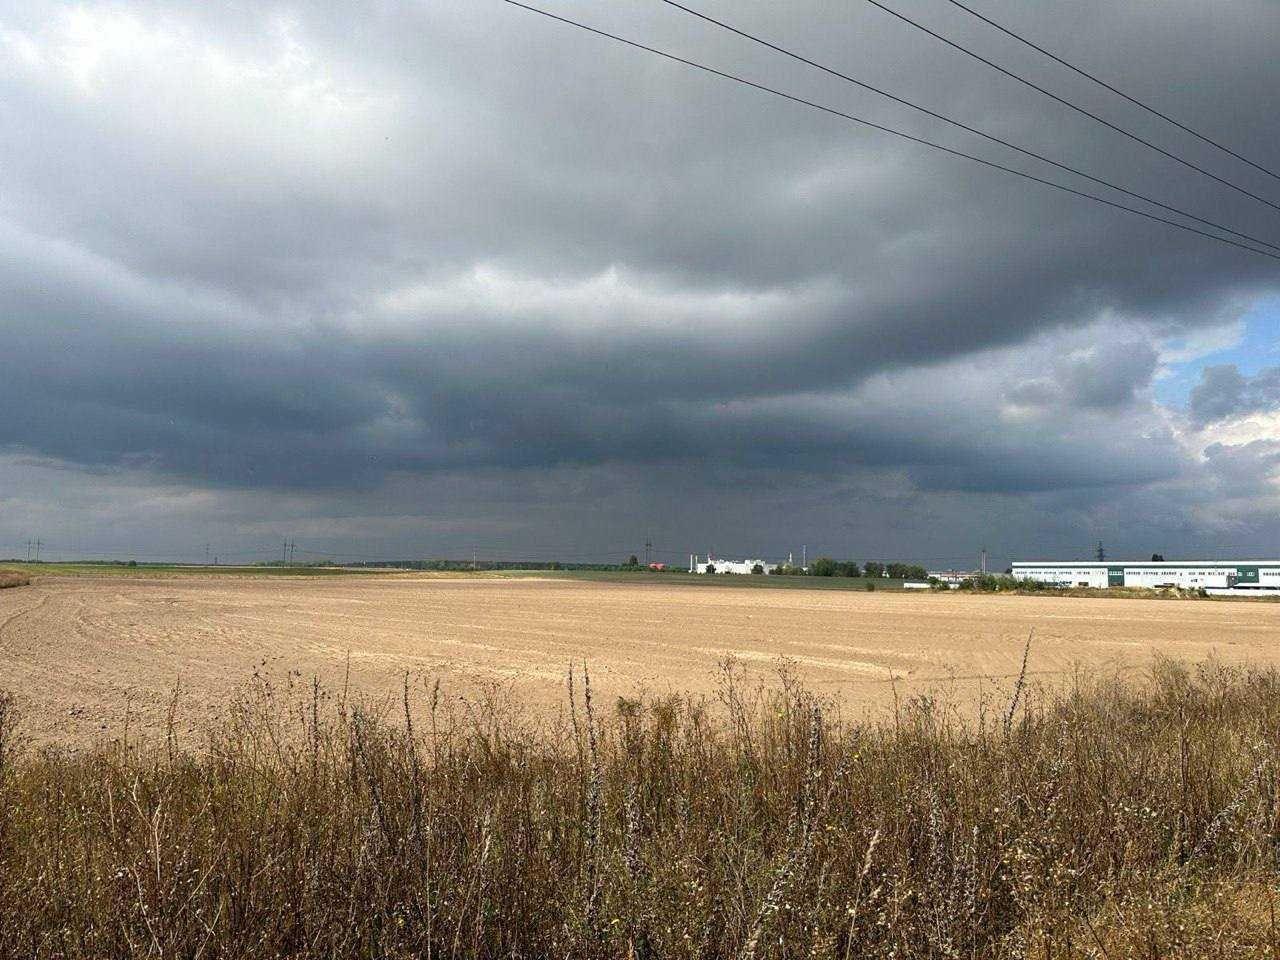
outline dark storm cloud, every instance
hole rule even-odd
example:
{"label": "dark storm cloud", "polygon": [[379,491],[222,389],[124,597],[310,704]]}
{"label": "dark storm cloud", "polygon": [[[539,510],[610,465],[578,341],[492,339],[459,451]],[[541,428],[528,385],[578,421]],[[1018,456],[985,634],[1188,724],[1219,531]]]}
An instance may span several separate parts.
{"label": "dark storm cloud", "polygon": [[[590,38],[494,2],[226,7],[142,0],[133,4],[0,4],[0,334],[0,448],[90,468],[128,467],[195,488],[366,493],[406,476],[684,464],[700,472],[735,466],[780,483],[889,471],[925,494],[1027,494],[1159,485],[1194,469],[1195,459],[1150,395],[1163,339],[1223,324],[1276,285],[1276,263],[1000,176]],[[704,2],[711,11],[979,126],[1256,234],[1276,234],[1269,212],[946,51],[866,4]],[[983,8],[1274,167],[1280,163],[1267,108],[1280,84],[1270,0],[1237,3],[1227,15],[1184,0],[1149,10],[1106,1],[1036,7],[992,0]],[[547,0],[557,10],[1039,173],[1043,171],[751,48],[650,0],[605,5]],[[901,0],[903,9],[1260,191],[1269,185],[926,0]],[[1194,428],[1271,396],[1266,374],[1249,381],[1213,368],[1191,399]]]}

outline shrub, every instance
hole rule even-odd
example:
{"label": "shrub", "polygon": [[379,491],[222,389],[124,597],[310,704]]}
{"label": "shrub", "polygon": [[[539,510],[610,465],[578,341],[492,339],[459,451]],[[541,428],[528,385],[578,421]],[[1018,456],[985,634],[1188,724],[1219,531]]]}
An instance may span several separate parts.
{"label": "shrub", "polygon": [[16,571],[4,570],[0,570],[0,589],[26,586],[30,584],[30,578],[26,575]]}
{"label": "shrub", "polygon": [[1024,581],[1008,575],[979,574],[961,582],[960,589],[980,592],[1023,591],[1035,591],[1046,588],[1046,585],[1035,581]]}

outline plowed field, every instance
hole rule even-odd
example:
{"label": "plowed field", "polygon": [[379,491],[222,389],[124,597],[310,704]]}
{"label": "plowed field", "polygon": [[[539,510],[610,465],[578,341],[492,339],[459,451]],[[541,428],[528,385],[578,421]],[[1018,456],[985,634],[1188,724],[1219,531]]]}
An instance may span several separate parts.
{"label": "plowed field", "polygon": [[277,684],[319,678],[327,687],[375,698],[399,699],[406,672],[415,686],[439,677],[446,695],[473,697],[495,690],[539,710],[562,706],[567,665],[587,661],[600,702],[639,692],[715,693],[718,663],[731,655],[749,678],[769,679],[787,661],[801,679],[856,712],[930,690],[969,709],[981,698],[1002,701],[1019,669],[1025,641],[1033,629],[1029,673],[1040,682],[1062,682],[1078,666],[1103,674],[1137,675],[1150,667],[1156,654],[1193,663],[1214,656],[1226,663],[1280,663],[1280,604],[1029,597],[788,589],[776,590],[670,585],[649,577],[632,584],[567,580],[391,576],[278,579],[191,577],[178,579],[52,578],[0,593],[0,687],[17,694],[27,734],[38,742],[87,742],[131,731],[150,736],[161,731],[177,684],[179,733],[194,733],[257,673]]}

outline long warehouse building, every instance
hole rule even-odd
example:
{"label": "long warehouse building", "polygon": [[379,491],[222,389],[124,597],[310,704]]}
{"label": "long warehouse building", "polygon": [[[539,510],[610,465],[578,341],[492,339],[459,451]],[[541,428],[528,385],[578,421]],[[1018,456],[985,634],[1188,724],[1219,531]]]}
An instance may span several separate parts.
{"label": "long warehouse building", "polygon": [[1089,587],[1096,588],[1123,587],[1201,589],[1245,593],[1280,591],[1280,560],[1240,560],[1236,561],[1203,561],[1151,562],[1129,561],[1016,562],[1012,564],[1012,575],[1017,579],[1032,580],[1061,587]]}

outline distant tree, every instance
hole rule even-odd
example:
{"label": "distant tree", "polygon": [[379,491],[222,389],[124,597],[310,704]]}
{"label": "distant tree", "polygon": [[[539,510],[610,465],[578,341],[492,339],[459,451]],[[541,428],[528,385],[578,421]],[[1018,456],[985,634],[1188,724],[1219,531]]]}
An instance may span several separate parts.
{"label": "distant tree", "polygon": [[861,575],[861,571],[856,563],[849,561],[845,561],[837,564],[836,576],[847,578],[856,578]]}
{"label": "distant tree", "polygon": [[884,576],[885,570],[883,564],[875,561],[868,561],[864,566],[864,576],[870,578],[878,578]]}
{"label": "distant tree", "polygon": [[714,574],[717,572],[715,566],[712,564],[708,564],[705,569],[706,574]]}
{"label": "distant tree", "polygon": [[820,577],[833,577],[836,573],[836,564],[834,560],[830,558],[823,557],[814,560],[810,565],[809,571],[810,575]]}
{"label": "distant tree", "polygon": [[752,566],[751,573],[754,575],[764,575],[765,571],[762,564],[758,563]]}
{"label": "distant tree", "polygon": [[1164,556],[1160,553],[1153,553],[1151,558],[1151,562],[1165,562]]}
{"label": "distant tree", "polygon": [[639,567],[639,562],[637,555],[631,555],[627,561],[626,566],[631,567]]}

